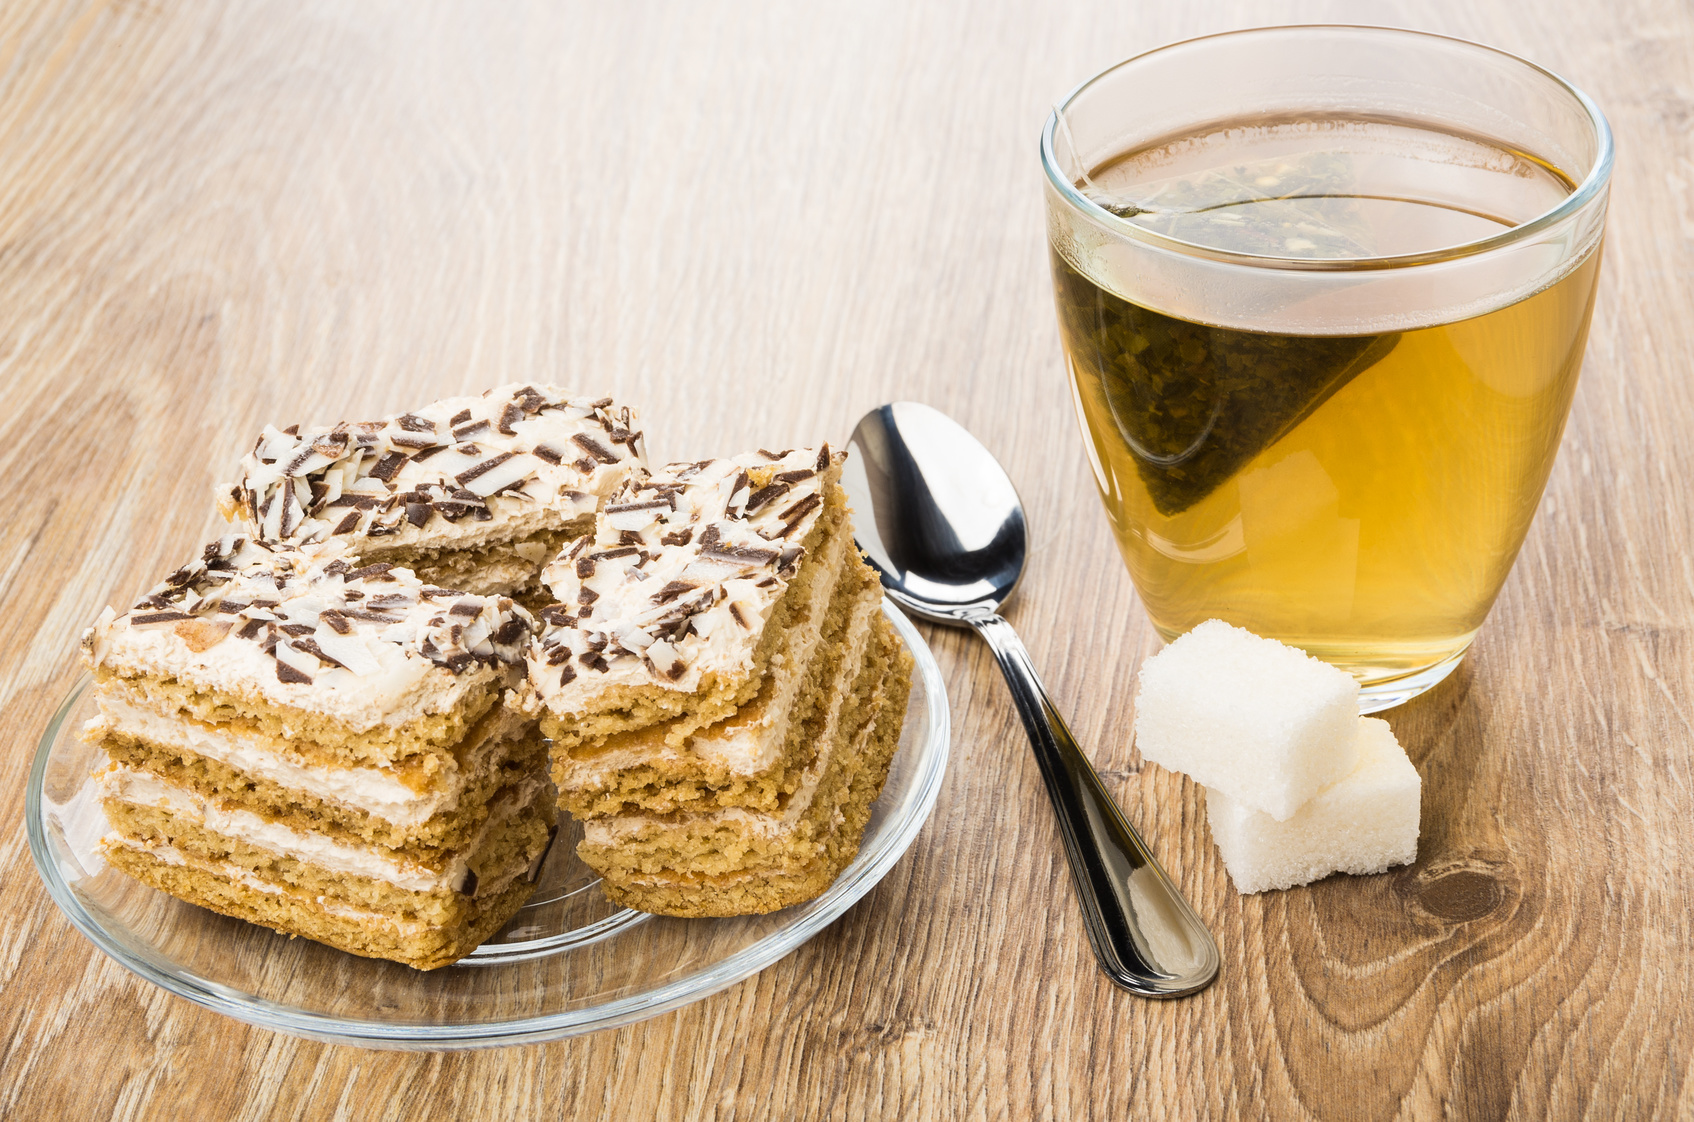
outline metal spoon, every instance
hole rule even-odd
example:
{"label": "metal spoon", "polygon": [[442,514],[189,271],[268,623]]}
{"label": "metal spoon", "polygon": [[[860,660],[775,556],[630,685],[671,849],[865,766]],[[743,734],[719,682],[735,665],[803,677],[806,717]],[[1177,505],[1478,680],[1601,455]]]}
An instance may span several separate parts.
{"label": "metal spoon", "polygon": [[1220,959],[1213,939],[1123,815],[1046,694],[1014,629],[997,613],[1019,580],[1026,558],[1025,518],[1013,485],[992,454],[954,420],[926,405],[899,401],[868,412],[853,432],[843,482],[857,512],[856,541],[879,570],[887,594],[906,610],[933,622],[974,628],[992,647],[1026,728],[1056,814],[1092,946],[1103,970],[1118,986],[1147,997],[1174,997],[1196,992],[1215,979]]}

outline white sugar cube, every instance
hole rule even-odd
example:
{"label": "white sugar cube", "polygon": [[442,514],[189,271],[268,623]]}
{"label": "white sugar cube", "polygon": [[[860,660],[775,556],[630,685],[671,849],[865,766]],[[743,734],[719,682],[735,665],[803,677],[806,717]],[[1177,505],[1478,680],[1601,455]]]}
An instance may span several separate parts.
{"label": "white sugar cube", "polygon": [[1358,685],[1349,675],[1298,650],[1214,619],[1200,624],[1142,664],[1135,725],[1137,746],[1145,759],[1182,773],[1250,808],[1285,821],[1322,787],[1347,775],[1354,765],[1358,714]]}
{"label": "white sugar cube", "polygon": [[1396,741],[1387,721],[1358,717],[1358,762],[1352,773],[1325,788],[1284,822],[1247,807],[1216,790],[1206,791],[1206,807],[1212,835],[1238,892],[1246,894],[1307,884],[1336,872],[1370,874],[1415,861],[1419,828],[1421,781],[1418,773]]}

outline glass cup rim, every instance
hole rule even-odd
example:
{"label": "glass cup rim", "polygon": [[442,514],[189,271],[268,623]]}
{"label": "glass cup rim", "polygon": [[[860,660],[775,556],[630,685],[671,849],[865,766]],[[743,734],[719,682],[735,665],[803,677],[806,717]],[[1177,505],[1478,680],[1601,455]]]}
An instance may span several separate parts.
{"label": "glass cup rim", "polygon": [[[1040,145],[1042,166],[1051,185],[1068,205],[1105,227],[1134,241],[1189,257],[1200,257],[1257,269],[1336,272],[1402,268],[1444,262],[1490,252],[1535,236],[1581,211],[1607,189],[1614,160],[1614,137],[1605,115],[1587,94],[1557,73],[1508,51],[1451,35],[1378,25],[1326,23],[1274,25],[1217,32],[1168,43],[1114,63],[1078,84],[1053,107],[1042,130]],[[1187,241],[1141,227],[1111,213],[1080,192],[1058,169],[1054,144],[1058,125],[1065,110],[1092,86],[1121,69],[1165,52],[1212,40],[1291,31],[1358,31],[1428,41],[1441,41],[1491,53],[1540,74],[1573,98],[1583,108],[1596,135],[1597,149],[1591,168],[1574,190],[1560,202],[1532,219],[1482,239],[1415,254],[1337,259],[1292,258],[1234,252]]]}

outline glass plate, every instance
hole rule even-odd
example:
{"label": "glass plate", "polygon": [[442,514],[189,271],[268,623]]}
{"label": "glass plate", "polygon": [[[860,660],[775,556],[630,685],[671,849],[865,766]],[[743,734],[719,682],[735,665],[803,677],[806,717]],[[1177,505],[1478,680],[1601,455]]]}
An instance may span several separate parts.
{"label": "glass plate", "polygon": [[546,1041],[634,1022],[708,996],[773,964],[829,925],[881,880],[910,845],[933,807],[949,753],[949,715],[941,674],[920,634],[895,607],[883,606],[917,663],[901,744],[854,861],[820,898],[769,915],[684,921],[621,910],[607,903],[593,874],[578,860],[568,819],[542,872],[535,898],[493,939],[456,965],[427,973],[385,961],[364,959],[204,910],[153,890],[104,865],[94,850],[105,821],[85,785],[99,755],[76,734],[96,711],[87,676],[79,680],[43,735],[30,775],[25,805],[31,850],[43,880],[66,917],[102,951],[141,977],[199,1005],[265,1028],[321,1040],[380,1048],[442,1050]]}

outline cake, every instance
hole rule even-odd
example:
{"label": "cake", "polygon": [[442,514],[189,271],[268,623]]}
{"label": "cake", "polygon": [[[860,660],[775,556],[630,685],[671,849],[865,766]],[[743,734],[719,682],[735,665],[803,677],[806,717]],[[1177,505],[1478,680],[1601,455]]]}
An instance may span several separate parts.
{"label": "cake", "polygon": [[640,429],[633,411],[606,398],[575,397],[548,385],[508,385],[477,396],[450,398],[378,421],[302,430],[265,428],[235,482],[220,486],[220,508],[226,518],[243,522],[247,535],[264,542],[302,547],[341,540],[366,563],[385,562],[410,568],[426,582],[483,594],[521,594],[535,588],[540,569],[569,540],[592,531],[595,512],[605,498],[645,470]]}
{"label": "cake", "polygon": [[522,704],[552,741],[552,773],[562,807],[583,821],[582,860],[601,874],[607,896],[625,906],[676,916],[720,916],[767,912],[815,897],[851,862],[900,736],[910,685],[911,661],[881,610],[881,584],[857,552],[839,479],[843,458],[825,447],[669,465],[648,478],[630,481],[602,508],[593,537],[570,544],[542,575],[557,602],[540,610],[541,630],[531,639]]}
{"label": "cake", "polygon": [[95,778],[110,827],[101,844],[108,863],[156,889],[219,912],[359,954],[431,969],[458,960],[504,924],[527,898],[553,832],[546,750],[533,721],[502,702],[517,681],[534,620],[508,598],[470,594],[426,583],[405,567],[353,558],[335,541],[305,550],[230,533],[124,613],[108,607],[83,639],[84,657],[94,675],[100,713],[84,731],[107,758]]}
{"label": "cake", "polygon": [[884,613],[880,581],[856,550],[840,477],[844,457],[824,447],[675,464],[649,476],[634,412],[607,399],[574,398],[548,385],[512,385],[369,422],[264,431],[234,482],[220,487],[220,510],[238,526],[124,612],[107,608],[82,641],[100,712],[84,731],[104,759],[92,780],[110,828],[99,844],[108,863],[153,888],[213,910],[351,952],[431,970],[462,958],[506,923],[527,900],[555,833],[556,806],[582,820],[580,853],[615,903],[677,917],[764,913],[816,897],[851,863],[901,737],[913,662]]}

